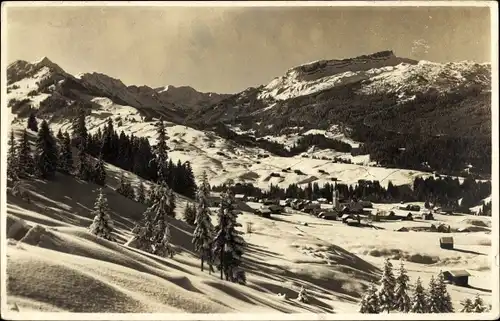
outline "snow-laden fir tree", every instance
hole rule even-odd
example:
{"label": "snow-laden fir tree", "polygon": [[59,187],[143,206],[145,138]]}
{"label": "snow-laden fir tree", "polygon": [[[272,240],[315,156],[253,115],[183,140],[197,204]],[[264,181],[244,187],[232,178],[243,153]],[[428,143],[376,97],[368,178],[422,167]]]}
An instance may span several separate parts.
{"label": "snow-laden fir tree", "polygon": [[51,131],[50,130],[47,122],[44,119],[38,132],[36,143],[36,168],[39,175],[43,178],[50,178],[54,177],[57,168],[58,160],[58,152],[56,142]]}
{"label": "snow-laden fir tree", "polygon": [[18,160],[19,168],[19,177],[26,177],[34,173],[35,165],[29,140],[27,131],[23,129],[23,133],[17,151]]}
{"label": "snow-laden fir tree", "polygon": [[422,283],[420,277],[418,277],[416,281],[415,287],[411,302],[411,307],[410,312],[415,313],[426,313],[428,312],[426,296],[425,290],[422,285]]}
{"label": "snow-laden fir tree", "polygon": [[136,235],[136,240],[138,248],[147,252],[161,256],[168,256],[172,257],[174,255],[174,251],[170,241],[170,231],[168,218],[169,208],[169,203],[166,183],[163,183],[154,187],[155,191],[154,194],[158,196],[154,198],[154,202],[145,212],[143,218],[139,224],[133,231]]}
{"label": "snow-laden fir tree", "polygon": [[484,303],[484,302],[481,297],[477,294],[476,295],[473,302],[472,301],[472,306],[471,308],[472,312],[476,313],[480,313],[487,312],[488,309],[487,308]]}
{"label": "snow-laden fir tree", "polygon": [[436,283],[436,288],[439,307],[439,309],[441,313],[450,313],[454,312],[450,294],[447,290],[443,273],[440,271],[437,278]]}
{"label": "snow-laden fir tree", "polygon": [[166,133],[165,126],[162,120],[157,124],[157,134],[158,132],[157,143],[155,149],[156,162],[158,171],[158,181],[159,183],[163,182],[168,184],[168,157],[166,141],[167,138]]}
{"label": "snow-laden fir tree", "polygon": [[427,303],[428,312],[431,313],[441,313],[441,300],[439,291],[437,287],[437,283],[433,275],[431,278],[429,282],[428,290]]}
{"label": "snow-laden fir tree", "polygon": [[365,293],[362,297],[359,308],[358,312],[363,314],[368,313],[367,301],[368,293]]}
{"label": "snow-laden fir tree", "polygon": [[221,280],[223,277],[223,273],[226,277],[226,280],[234,281],[233,275],[233,270],[240,267],[241,263],[241,258],[246,244],[241,235],[242,233],[235,228],[242,226],[237,221],[237,214],[234,205],[234,196],[230,188],[225,192],[221,194],[222,198],[218,214],[218,224],[215,228],[213,243],[212,242],[213,248],[214,258],[219,260],[218,266],[221,272]]}
{"label": "snow-laden fir tree", "polygon": [[371,285],[365,298],[365,306],[363,307],[363,311],[365,311],[361,313],[375,314],[380,313],[380,309],[379,296],[378,296],[376,288],[374,284],[371,284]]}
{"label": "snow-laden fir tree", "polygon": [[13,130],[11,130],[9,141],[8,145],[9,145],[8,153],[7,158],[7,177],[14,181],[18,180],[19,176],[19,166],[17,154],[17,149]]}
{"label": "snow-laden fir tree", "polygon": [[123,172],[121,172],[120,176],[119,185],[116,190],[118,193],[126,197],[131,199],[135,199],[135,192],[131,184],[125,177]]}
{"label": "snow-laden fir tree", "polygon": [[384,265],[383,272],[380,282],[380,286],[378,290],[379,301],[380,307],[381,312],[385,312],[389,313],[394,307],[395,303],[395,294],[394,296],[396,281],[393,272],[393,268],[392,264],[388,258],[387,258]]}
{"label": "snow-laden fir tree", "polygon": [[462,305],[462,309],[459,311],[462,313],[470,313],[474,312],[473,309],[473,303],[471,299],[470,298],[466,298],[466,299],[459,303]]}
{"label": "snow-laden fir tree", "polygon": [[103,186],[105,186],[106,180],[106,174],[104,162],[101,156],[96,163],[94,168],[93,175],[93,179],[96,184]]}
{"label": "snow-laden fir tree", "polygon": [[31,113],[28,119],[27,124],[27,129],[29,129],[35,132],[38,132],[38,124],[35,115],[32,113]]}
{"label": "snow-laden fir tree", "polygon": [[298,294],[297,300],[304,303],[308,303],[309,299],[308,294],[304,286],[301,286],[301,288]]}
{"label": "snow-laden fir tree", "polygon": [[400,264],[399,274],[396,279],[395,300],[395,307],[394,307],[397,311],[406,313],[410,311],[411,307],[411,302],[410,298],[408,294],[409,284],[409,278],[406,270],[402,260]]}
{"label": "snow-laden fir tree", "polygon": [[142,180],[141,179],[139,186],[137,190],[136,197],[136,201],[142,204],[145,204],[146,200],[146,192],[144,184]]}
{"label": "snow-laden fir tree", "polygon": [[84,150],[84,145],[80,144],[78,148],[77,163],[76,167],[77,177],[85,181],[89,181],[91,179],[92,173],[91,163],[89,158],[87,154]]}
{"label": "snow-laden fir tree", "polygon": [[195,229],[193,235],[193,241],[195,251],[199,253],[201,261],[201,271],[203,271],[205,260],[209,265],[209,270],[211,273],[212,267],[212,253],[211,248],[212,238],[214,231],[214,227],[211,221],[209,206],[209,197],[210,191],[205,171],[203,172],[202,183],[199,188],[197,194]]}
{"label": "snow-laden fir tree", "polygon": [[102,189],[99,189],[99,193],[95,203],[93,214],[94,214],[94,220],[89,229],[91,233],[98,236],[111,241],[116,240],[112,234],[113,230],[113,223],[109,214],[109,210],[106,197],[103,193]]}
{"label": "snow-laden fir tree", "polygon": [[196,218],[196,211],[195,207],[187,203],[183,215],[184,219],[186,222],[188,224],[192,226],[194,226],[194,225]]}
{"label": "snow-laden fir tree", "polygon": [[71,173],[73,170],[73,158],[71,142],[69,134],[66,131],[63,135],[59,156],[59,162],[60,170],[64,173]]}

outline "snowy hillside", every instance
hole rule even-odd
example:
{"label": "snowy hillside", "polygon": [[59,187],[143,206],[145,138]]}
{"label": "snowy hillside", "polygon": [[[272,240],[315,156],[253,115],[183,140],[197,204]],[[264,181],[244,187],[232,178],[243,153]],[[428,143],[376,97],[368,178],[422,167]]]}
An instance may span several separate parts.
{"label": "snowy hillside", "polygon": [[[457,251],[447,251],[439,248],[438,235],[434,232],[416,230],[429,227],[429,222],[418,220],[411,222],[382,222],[374,224],[379,228],[356,228],[337,222],[328,222],[303,213],[290,210],[269,220],[244,211],[240,219],[244,228],[252,223],[252,234],[243,228],[245,238],[249,246],[246,256],[247,282],[245,286],[220,280],[217,273],[210,275],[199,270],[199,259],[193,254],[191,240],[192,228],[181,220],[172,220],[172,239],[178,253],[173,259],[154,256],[124,245],[130,238],[133,225],[145,209],[143,205],[115,193],[121,170],[107,164],[108,187],[105,191],[116,227],[117,243],[107,241],[90,234],[87,229],[91,222],[91,213],[98,186],[81,182],[71,177],[59,174],[49,183],[38,180],[27,181],[23,184],[30,198],[30,202],[8,190],[7,227],[7,247],[7,302],[11,308],[15,304],[20,312],[87,312],[226,313],[230,312],[275,313],[356,313],[360,299],[370,282],[378,280],[384,257],[390,257],[397,266],[399,258],[403,258],[413,283],[418,275],[425,284],[442,269],[467,269],[472,275],[469,288],[448,285],[455,308],[460,309],[459,301],[479,293],[486,303],[491,302],[490,261],[489,257],[491,241],[490,227],[478,228],[477,232],[451,234],[455,239]],[[449,224],[454,229],[462,227],[488,226],[490,218],[471,219],[467,216],[437,216],[435,221]],[[298,302],[296,298],[302,285],[306,288],[310,298],[308,303]],[[181,214],[188,199],[179,196],[177,203],[177,216]],[[403,226],[416,229],[406,233],[394,231]],[[132,173],[124,173],[136,185],[137,179]],[[376,205],[381,210],[389,210],[391,205]],[[89,291],[94,291],[100,295],[89,296]],[[253,203],[247,203],[250,208],[260,205]],[[417,232],[419,241],[415,242]]]}

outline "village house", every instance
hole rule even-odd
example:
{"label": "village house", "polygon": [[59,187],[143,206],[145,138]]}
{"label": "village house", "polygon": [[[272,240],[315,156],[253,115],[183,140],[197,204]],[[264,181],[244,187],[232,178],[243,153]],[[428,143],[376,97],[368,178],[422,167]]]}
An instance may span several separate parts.
{"label": "village house", "polygon": [[452,250],[454,247],[454,242],[453,237],[442,237],[439,239],[440,245],[440,247],[443,249],[448,249]]}
{"label": "village house", "polygon": [[468,280],[469,276],[471,276],[467,271],[463,270],[453,270],[449,271],[444,271],[443,274],[445,280],[455,285],[460,286],[468,286]]}

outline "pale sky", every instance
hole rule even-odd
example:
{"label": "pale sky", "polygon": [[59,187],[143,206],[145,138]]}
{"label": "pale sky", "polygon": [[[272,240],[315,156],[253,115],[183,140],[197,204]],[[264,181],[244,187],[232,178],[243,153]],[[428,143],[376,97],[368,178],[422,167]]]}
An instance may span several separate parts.
{"label": "pale sky", "polygon": [[469,60],[480,62],[490,62],[490,19],[489,8],[457,7],[342,7],[215,8],[177,7],[30,7],[20,8],[8,7],[7,12],[7,63],[19,60],[36,61],[45,55],[70,73],[99,72],[121,80],[127,85],[147,85],[153,87],[172,85],[176,86],[187,85],[204,92],[235,93],[250,87],[268,83],[275,77],[284,74],[289,68],[314,60],[347,58],[384,50],[393,50],[397,56],[441,62]]}

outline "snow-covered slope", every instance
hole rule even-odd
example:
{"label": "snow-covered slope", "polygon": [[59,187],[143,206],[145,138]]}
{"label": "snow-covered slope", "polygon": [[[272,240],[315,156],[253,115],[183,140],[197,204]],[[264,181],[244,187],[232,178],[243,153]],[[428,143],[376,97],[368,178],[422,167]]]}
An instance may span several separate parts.
{"label": "snow-covered slope", "polygon": [[[467,269],[470,274],[470,288],[448,285],[455,309],[459,309],[461,300],[479,293],[486,303],[492,302],[491,285],[491,238],[488,218],[480,218],[484,227],[469,233],[452,233],[457,251],[439,249],[438,234],[428,231],[431,222],[419,220],[408,222],[393,221],[374,223],[377,228],[356,228],[338,222],[326,221],[292,210],[273,219],[266,219],[244,211],[239,220],[244,227],[252,224],[252,234],[242,228],[248,247],[244,256],[247,279],[246,286],[219,280],[219,273],[200,272],[198,259],[191,246],[192,228],[180,219],[171,220],[172,241],[178,253],[173,259],[154,256],[125,245],[131,236],[131,229],[146,207],[115,193],[122,170],[107,164],[108,187],[104,189],[115,225],[118,242],[114,243],[92,236],[87,229],[92,220],[91,210],[99,187],[90,183],[83,184],[71,177],[57,174],[54,180],[49,183],[35,180],[25,182],[24,186],[32,201],[28,202],[8,190],[7,227],[7,302],[11,307],[15,304],[20,312],[161,313],[356,313],[360,297],[370,283],[378,281],[384,258],[389,257],[396,267],[400,258],[404,259],[413,285],[418,276],[426,286],[431,276],[444,269]],[[436,214],[436,222],[448,223],[452,228],[480,226],[478,219],[467,216],[447,216]],[[310,302],[304,303],[296,301],[299,290],[304,285],[310,296]],[[180,217],[187,200],[179,196],[177,203],[177,216]],[[385,212],[398,204],[374,204],[377,209]],[[403,233],[394,230],[404,227],[423,230]],[[136,185],[138,179],[135,175],[125,172],[125,176]],[[248,207],[258,207],[259,203],[248,203]]]}

